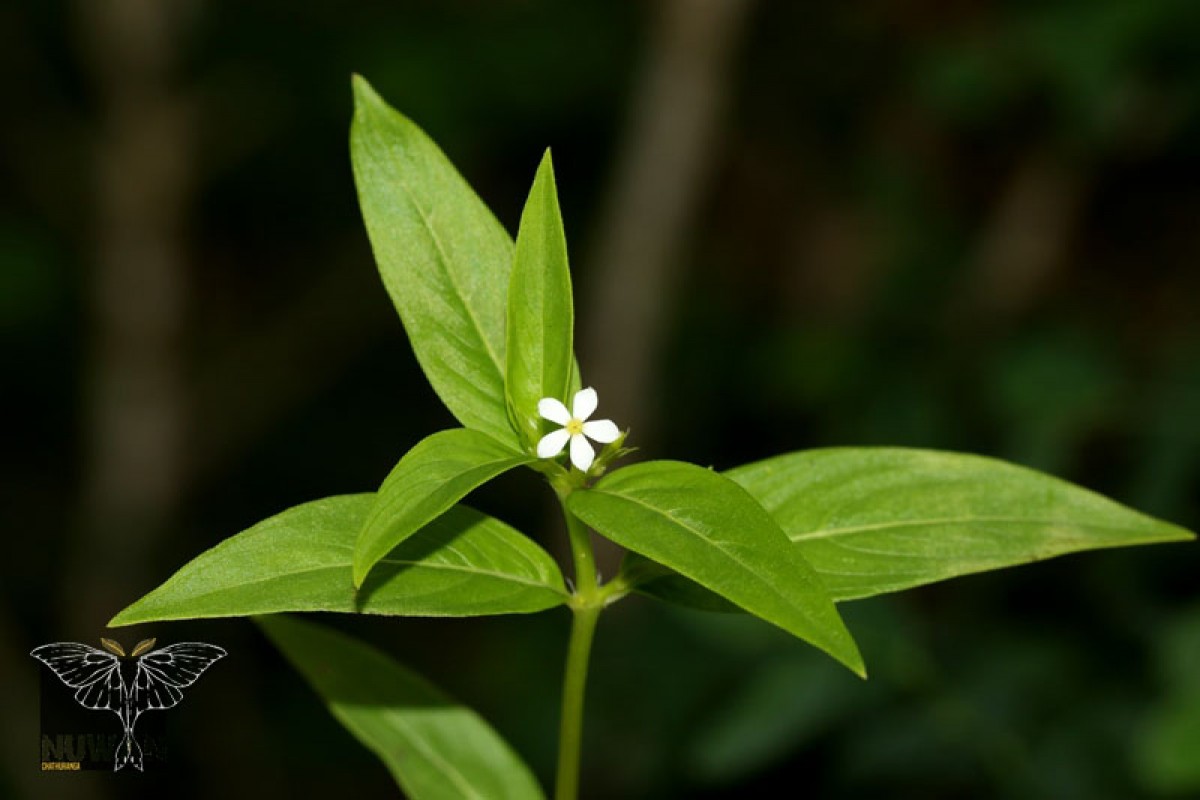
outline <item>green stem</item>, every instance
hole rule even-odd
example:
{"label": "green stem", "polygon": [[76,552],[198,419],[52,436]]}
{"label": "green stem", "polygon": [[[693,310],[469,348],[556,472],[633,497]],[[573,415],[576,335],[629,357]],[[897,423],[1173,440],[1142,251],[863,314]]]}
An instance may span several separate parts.
{"label": "green stem", "polygon": [[590,534],[582,522],[565,507],[565,494],[560,494],[568,535],[576,582],[575,593],[576,599],[586,604],[594,600],[598,589],[595,563]]}
{"label": "green stem", "polygon": [[567,490],[558,493],[564,512],[576,582],[570,605],[573,615],[562,692],[558,763],[555,794],[555,800],[577,800],[581,759],[585,692],[591,647],[598,618],[607,601],[607,595],[598,584],[590,534],[585,525],[566,508]]}
{"label": "green stem", "polygon": [[596,625],[603,605],[574,608],[562,694],[558,765],[555,795],[555,800],[577,800],[581,758],[585,690],[591,646]]}

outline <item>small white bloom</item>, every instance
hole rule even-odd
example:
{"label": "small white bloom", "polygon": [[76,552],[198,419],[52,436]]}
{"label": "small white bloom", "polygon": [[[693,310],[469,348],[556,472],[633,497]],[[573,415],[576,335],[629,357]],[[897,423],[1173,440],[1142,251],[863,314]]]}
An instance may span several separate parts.
{"label": "small white bloom", "polygon": [[537,455],[541,458],[552,458],[560,454],[564,447],[570,441],[570,460],[579,470],[586,473],[594,461],[595,451],[587,438],[606,445],[619,437],[618,427],[610,419],[588,421],[597,408],[598,400],[595,390],[589,387],[576,392],[570,412],[560,400],[548,397],[539,401],[538,410],[541,417],[565,427],[545,435],[537,444]]}

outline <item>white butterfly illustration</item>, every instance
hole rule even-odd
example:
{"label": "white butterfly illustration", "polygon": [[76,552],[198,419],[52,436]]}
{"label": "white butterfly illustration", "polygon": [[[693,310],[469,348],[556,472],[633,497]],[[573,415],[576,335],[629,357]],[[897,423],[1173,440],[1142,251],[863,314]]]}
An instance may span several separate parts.
{"label": "white butterfly illustration", "polygon": [[[63,683],[75,690],[74,699],[87,709],[113,711],[120,718],[125,734],[114,756],[114,771],[130,766],[143,771],[142,751],[134,736],[134,727],[140,715],[146,711],[170,708],[182,701],[182,689],[192,685],[207,668],[226,655],[226,651],[214,645],[195,642],[178,643],[153,650],[156,639],[143,640],[127,655],[118,642],[102,638],[103,650],[77,643],[56,643],[36,647],[30,654],[50,668]],[[122,673],[123,665],[132,679],[126,680]]]}

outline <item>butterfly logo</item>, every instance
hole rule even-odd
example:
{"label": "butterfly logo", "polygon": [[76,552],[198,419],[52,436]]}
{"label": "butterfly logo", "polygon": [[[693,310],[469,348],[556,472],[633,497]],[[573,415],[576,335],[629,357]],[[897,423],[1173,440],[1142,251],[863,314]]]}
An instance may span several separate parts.
{"label": "butterfly logo", "polygon": [[103,650],[77,643],[53,643],[34,648],[29,654],[50,668],[65,685],[75,690],[74,699],[87,709],[113,711],[120,719],[125,734],[114,755],[114,771],[130,766],[143,771],[142,751],[134,736],[134,728],[140,715],[148,711],[172,708],[182,700],[182,689],[192,685],[207,668],[226,655],[226,651],[214,645],[194,642],[177,643],[153,650],[156,639],[143,640],[127,655],[119,642],[101,637]]}

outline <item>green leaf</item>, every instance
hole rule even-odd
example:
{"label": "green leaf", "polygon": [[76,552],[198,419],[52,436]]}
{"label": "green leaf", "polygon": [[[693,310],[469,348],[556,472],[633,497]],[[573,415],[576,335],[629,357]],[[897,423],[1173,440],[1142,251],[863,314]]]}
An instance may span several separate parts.
{"label": "green leaf", "polygon": [[1073,484],[1023,467],[981,456],[924,450],[893,448],[837,448],[797,452],[739,467],[727,473],[767,509],[814,568],[835,600],[862,598],[913,587],[961,575],[1035,561],[1082,550],[1193,539],[1194,535],[1179,527],[1147,516]]}
{"label": "green leaf", "polygon": [[524,441],[532,447],[540,439],[542,425],[537,410],[538,401],[546,397],[566,400],[573,369],[572,351],[573,321],[572,290],[565,237],[559,206],[551,157],[548,149],[540,165],[521,218],[508,294],[506,383],[511,417]]}
{"label": "green leaf", "polygon": [[567,597],[559,570],[553,559],[533,541],[499,521],[464,506],[456,506],[425,527],[420,534],[391,551],[356,595],[350,580],[354,541],[375,499],[371,493],[326,498],[293,507],[230,538],[192,560],[159,587],[118,614],[109,624],[114,627],[154,621],[266,614],[287,611],[327,611],[412,616],[463,616],[535,612],[564,603]]}
{"label": "green leaf", "polygon": [[361,586],[371,568],[391,550],[455,504],[474,489],[511,468],[534,460],[479,432],[467,429],[453,429],[429,435],[409,451],[385,479],[355,545],[353,579],[355,586]]}
{"label": "green leaf", "polygon": [[1200,750],[1200,606],[1196,606],[1178,615],[1154,635],[1159,685],[1154,693],[1155,701],[1134,737],[1134,766],[1143,783],[1153,796],[1200,796],[1200,761],[1195,757]]}
{"label": "green leaf", "polygon": [[570,399],[583,388],[581,371],[577,359],[573,357],[568,383],[568,388],[565,397]]}
{"label": "green leaf", "polygon": [[688,776],[696,783],[706,786],[725,785],[747,778],[830,736],[839,724],[845,725],[855,710],[879,706],[855,679],[823,660],[812,659],[807,652],[790,652],[760,655],[724,683],[720,695],[712,698],[689,723],[689,734],[682,749]]}
{"label": "green leaf", "polygon": [[653,461],[622,468],[601,479],[592,489],[573,492],[568,499],[569,510],[606,537],[627,548],[666,565],[756,615],[817,646],[861,675],[865,674],[861,657],[853,640],[813,570],[762,507],[740,487],[716,472],[683,462]]}
{"label": "green leaf", "polygon": [[742,613],[743,609],[666,566],[653,561],[638,553],[630,551],[623,558],[619,573],[620,579],[637,593],[690,609],[718,613]]}
{"label": "green leaf", "polygon": [[461,423],[506,442],[517,442],[507,415],[505,387],[505,314],[513,248],[510,237],[433,141],[412,122],[386,104],[364,79],[354,76],[355,110],[351,133],[351,155],[361,209],[382,279],[407,331],[414,353],[437,394]]}
{"label": "green leaf", "polygon": [[476,713],[446,696],[420,676],[375,649],[326,627],[283,616],[256,619],[264,632],[328,705],[330,712],[354,737],[382,760],[404,793],[413,800],[540,800],[545,797],[530,769],[489,724]]}

